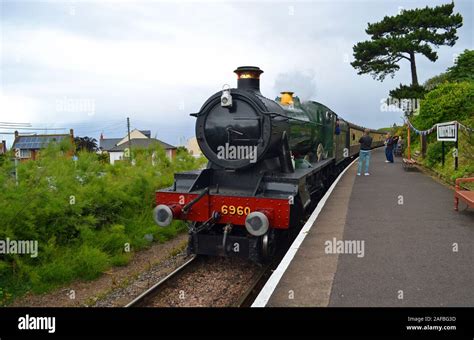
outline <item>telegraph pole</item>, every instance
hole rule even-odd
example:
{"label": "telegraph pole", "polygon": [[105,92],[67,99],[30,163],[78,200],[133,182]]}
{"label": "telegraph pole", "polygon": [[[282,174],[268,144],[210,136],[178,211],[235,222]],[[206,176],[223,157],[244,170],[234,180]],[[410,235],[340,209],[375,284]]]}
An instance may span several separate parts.
{"label": "telegraph pole", "polygon": [[132,148],[130,134],[130,120],[128,116],[127,119],[127,126],[128,136],[129,152],[129,156],[131,162],[132,160]]}

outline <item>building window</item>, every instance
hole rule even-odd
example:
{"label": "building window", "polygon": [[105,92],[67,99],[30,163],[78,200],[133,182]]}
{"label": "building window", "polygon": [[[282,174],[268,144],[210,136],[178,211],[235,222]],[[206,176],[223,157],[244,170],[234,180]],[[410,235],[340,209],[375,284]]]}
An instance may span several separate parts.
{"label": "building window", "polygon": [[31,158],[31,150],[27,149],[20,149],[20,158]]}

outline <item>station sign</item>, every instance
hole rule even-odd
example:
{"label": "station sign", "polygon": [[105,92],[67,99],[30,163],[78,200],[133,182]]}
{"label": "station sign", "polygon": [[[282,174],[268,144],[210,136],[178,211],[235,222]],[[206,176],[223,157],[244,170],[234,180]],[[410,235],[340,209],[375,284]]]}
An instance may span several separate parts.
{"label": "station sign", "polygon": [[450,122],[437,124],[437,140],[440,141],[448,141],[453,142],[457,141],[457,121],[452,121],[454,122]]}

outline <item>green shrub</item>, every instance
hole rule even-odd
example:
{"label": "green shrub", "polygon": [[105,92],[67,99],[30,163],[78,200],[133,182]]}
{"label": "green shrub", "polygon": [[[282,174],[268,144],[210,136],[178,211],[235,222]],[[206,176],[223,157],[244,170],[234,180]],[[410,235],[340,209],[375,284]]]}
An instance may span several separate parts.
{"label": "green shrub", "polygon": [[[415,127],[420,130],[426,130],[438,123],[452,121],[458,121],[466,126],[474,127],[474,81],[462,81],[460,82],[446,82],[438,84],[433,90],[427,93],[421,102],[419,114],[411,118],[411,120]],[[444,176],[447,180],[453,180],[456,178],[474,175],[474,133],[467,133],[461,129],[458,134],[459,150],[459,165],[458,170],[454,170],[454,160],[452,154],[454,143],[445,143],[445,167],[442,166],[442,143],[437,141],[436,136],[436,131],[427,136],[427,151],[425,159],[423,161],[425,165],[433,169]],[[419,136],[412,136],[412,152],[420,148],[419,140]],[[463,61],[464,67],[468,64]]]}
{"label": "green shrub", "polygon": [[[4,302],[27,291],[42,292],[76,279],[92,279],[99,275],[111,265],[125,265],[130,259],[133,252],[151,244],[144,235],[153,235],[154,240],[164,243],[186,227],[183,222],[176,222],[167,228],[158,228],[152,218],[156,190],[171,185],[175,172],[200,168],[206,161],[202,159],[196,159],[183,150],[179,150],[174,161],[169,161],[159,144],[144,150],[134,149],[135,166],[125,160],[113,166],[105,162],[103,156],[87,152],[79,152],[77,162],[67,156],[69,150],[67,145],[51,144],[41,152],[40,158],[36,161],[21,162],[18,166],[18,186],[13,175],[14,163],[4,159],[0,166],[0,239],[37,240],[39,245],[38,258],[32,258],[27,255],[5,256],[0,259],[0,286],[2,290],[0,301]],[[130,245],[131,253],[125,252],[125,243]]]}
{"label": "green shrub", "polygon": [[[442,142],[434,142],[430,144],[429,144],[427,148],[426,157],[426,163],[429,167],[433,167],[435,165],[439,163],[442,163]],[[454,143],[451,143],[445,142],[445,161],[446,163],[446,159],[452,151],[452,147],[454,146]]]}
{"label": "green shrub", "polygon": [[39,289],[41,291],[46,290],[49,284],[55,285],[70,282],[74,276],[74,270],[69,260],[63,257],[58,257],[57,259],[42,266],[39,271],[40,273],[40,283],[38,283]]}
{"label": "green shrub", "polygon": [[117,254],[110,258],[110,264],[113,266],[125,266],[130,260],[132,256],[132,253],[123,253],[121,254]]}
{"label": "green shrub", "polygon": [[109,258],[107,254],[96,248],[85,245],[80,247],[76,254],[74,256],[72,262],[72,267],[75,275],[80,278],[88,280],[93,279],[97,277],[108,267],[109,263]]}

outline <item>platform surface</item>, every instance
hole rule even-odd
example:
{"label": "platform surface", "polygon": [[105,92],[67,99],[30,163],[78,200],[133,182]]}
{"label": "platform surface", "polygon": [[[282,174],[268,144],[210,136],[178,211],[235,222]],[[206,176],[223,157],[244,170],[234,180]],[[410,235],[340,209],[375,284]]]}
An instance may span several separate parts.
{"label": "platform surface", "polygon": [[[357,162],[352,165],[339,181],[270,297],[266,306],[470,306],[474,306],[474,209],[468,209],[464,203],[460,203],[460,212],[453,210],[454,191],[421,172],[407,172],[402,169],[401,158],[395,158],[395,164],[385,163],[384,149],[372,150],[370,176],[356,176]],[[336,241],[351,241],[352,252],[339,254],[337,249],[330,249],[329,245],[341,245]],[[348,246],[342,251],[351,252]]]}

